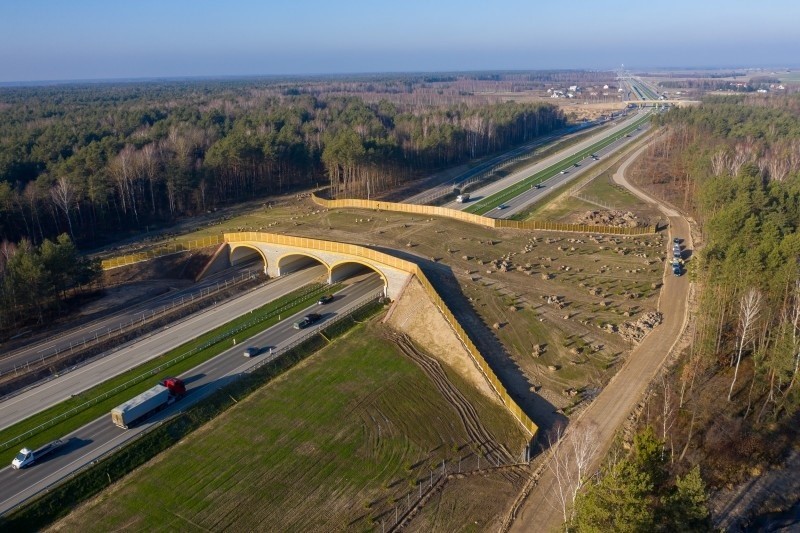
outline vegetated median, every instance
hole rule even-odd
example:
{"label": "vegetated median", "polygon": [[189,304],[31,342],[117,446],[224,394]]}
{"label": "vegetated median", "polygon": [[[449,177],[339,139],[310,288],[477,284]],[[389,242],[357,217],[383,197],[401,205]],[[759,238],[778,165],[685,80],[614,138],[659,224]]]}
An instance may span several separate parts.
{"label": "vegetated median", "polygon": [[471,177],[462,184],[453,184],[453,190],[449,193],[429,201],[423,202],[429,205],[440,206],[455,200],[459,192],[470,192],[478,188],[497,181],[521,169],[566,149],[604,131],[608,128],[608,124],[602,124],[589,130],[572,133],[573,137],[557,137],[554,141],[532,147],[525,155],[515,156],[508,165],[504,166],[505,162],[500,162],[486,173],[486,177],[473,182]]}
{"label": "vegetated median", "polygon": [[604,157],[604,165],[594,169],[589,175],[582,177],[571,187],[558,187],[539,198],[536,202],[525,209],[509,217],[510,220],[524,221],[534,219],[559,221],[560,219],[542,215],[550,209],[550,205],[559,198],[569,196],[574,187],[583,190],[591,186],[591,184],[604,176],[611,176],[614,172],[630,154],[651,139],[652,131],[645,133],[634,142],[626,145]]}
{"label": "vegetated median", "polygon": [[[227,340],[235,335],[242,341],[276,324],[282,316],[287,316],[307,308],[321,293],[338,290],[339,285],[326,285],[315,283],[289,293],[245,315],[241,316],[155,358],[7,428],[0,432],[0,453],[11,449],[6,458],[9,462],[17,446],[23,441],[19,437],[25,435],[24,444],[30,448],[34,448],[54,439],[61,437],[108,412],[117,405],[152,387],[155,373],[178,375],[216,356],[231,347]],[[59,417],[64,418],[48,426],[48,422]],[[105,396],[102,400],[95,401],[98,397]]]}
{"label": "vegetated median", "polygon": [[589,155],[609,145],[622,136],[626,135],[640,127],[644,122],[650,119],[650,114],[648,113],[620,131],[578,152],[574,155],[528,177],[505,189],[476,202],[463,211],[470,213],[482,215],[502,204],[514,198],[531,187],[544,181],[561,171],[569,168]]}

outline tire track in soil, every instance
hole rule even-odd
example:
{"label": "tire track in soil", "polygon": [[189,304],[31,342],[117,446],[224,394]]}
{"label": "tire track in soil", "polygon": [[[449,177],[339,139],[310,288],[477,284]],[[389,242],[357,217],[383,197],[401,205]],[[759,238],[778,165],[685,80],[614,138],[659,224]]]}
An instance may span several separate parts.
{"label": "tire track in soil", "polygon": [[[515,459],[503,445],[498,445],[494,440],[492,435],[482,423],[477,413],[471,404],[449,379],[441,365],[437,360],[421,352],[416,347],[406,335],[394,333],[387,335],[388,340],[396,344],[402,353],[416,363],[431,380],[447,402],[454,408],[470,439],[484,449],[486,458],[494,457],[498,461],[504,464],[515,462]],[[515,475],[507,475],[508,481],[514,481]]]}

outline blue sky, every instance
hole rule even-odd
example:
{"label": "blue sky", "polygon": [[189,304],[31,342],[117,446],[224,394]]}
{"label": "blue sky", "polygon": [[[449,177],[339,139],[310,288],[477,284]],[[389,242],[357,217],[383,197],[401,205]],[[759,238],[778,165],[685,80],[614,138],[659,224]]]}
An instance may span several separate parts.
{"label": "blue sky", "polygon": [[193,76],[459,70],[569,68],[610,68],[625,62],[626,67],[800,66],[800,0],[666,0],[662,1],[582,0],[399,0],[394,2],[351,0],[127,0],[0,0],[0,81]]}

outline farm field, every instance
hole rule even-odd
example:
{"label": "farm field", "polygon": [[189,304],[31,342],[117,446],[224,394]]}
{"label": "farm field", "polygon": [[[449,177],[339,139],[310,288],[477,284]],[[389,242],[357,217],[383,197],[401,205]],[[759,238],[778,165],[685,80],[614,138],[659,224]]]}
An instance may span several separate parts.
{"label": "farm field", "polygon": [[[424,481],[442,462],[470,456],[476,448],[455,409],[419,368],[387,339],[384,327],[374,322],[357,328],[251,396],[53,526],[55,530],[107,531],[112,530],[247,530],[304,531],[371,530]],[[485,428],[499,443],[518,454],[527,442],[521,429],[504,410],[469,387],[448,371],[447,375],[476,410]],[[505,501],[498,501],[496,512],[503,513]],[[514,494],[509,485],[503,493]]]}

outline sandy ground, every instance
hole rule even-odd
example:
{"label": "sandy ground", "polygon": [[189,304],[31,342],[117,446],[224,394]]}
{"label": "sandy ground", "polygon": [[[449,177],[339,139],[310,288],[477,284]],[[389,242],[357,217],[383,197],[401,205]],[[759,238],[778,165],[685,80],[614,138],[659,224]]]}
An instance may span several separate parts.
{"label": "sandy ground", "polygon": [[439,493],[435,494],[403,530],[413,532],[491,531],[497,531],[500,527],[505,506],[519,489],[520,483],[512,481],[497,472],[486,472],[481,474],[449,480]]}
{"label": "sandy ground", "polygon": [[485,395],[500,405],[502,404],[442,314],[428,297],[417,278],[412,278],[401,296],[397,301],[394,309],[388,319],[388,324],[394,328],[407,334],[414,342],[425,347],[426,351],[444,362],[454,369],[465,379]]}

